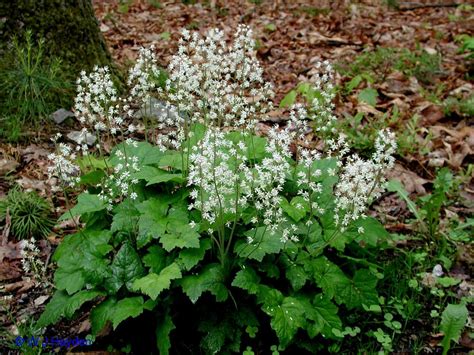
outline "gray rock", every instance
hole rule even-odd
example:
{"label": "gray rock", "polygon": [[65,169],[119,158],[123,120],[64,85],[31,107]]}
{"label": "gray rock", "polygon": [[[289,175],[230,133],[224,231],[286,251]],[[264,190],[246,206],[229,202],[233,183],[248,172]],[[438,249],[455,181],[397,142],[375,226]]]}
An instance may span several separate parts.
{"label": "gray rock", "polygon": [[145,118],[143,117],[149,118],[162,119],[168,116],[172,118],[176,116],[176,112],[168,108],[167,109],[165,102],[152,97],[145,102],[142,106],[135,114],[135,118]]}
{"label": "gray rock", "polygon": [[51,114],[52,119],[58,124],[60,124],[65,121],[68,117],[74,117],[74,113],[70,111],[63,108],[60,109]]}
{"label": "gray rock", "polygon": [[78,144],[82,144],[87,143],[87,145],[92,146],[95,142],[97,137],[92,134],[88,133],[85,134],[81,131],[72,131],[67,134],[67,138],[68,138]]}

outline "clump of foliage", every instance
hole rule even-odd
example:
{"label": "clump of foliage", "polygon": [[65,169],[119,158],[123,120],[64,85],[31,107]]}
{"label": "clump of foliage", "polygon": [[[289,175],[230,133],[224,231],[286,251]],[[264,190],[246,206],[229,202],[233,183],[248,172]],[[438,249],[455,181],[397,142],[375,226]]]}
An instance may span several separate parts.
{"label": "clump of foliage", "polygon": [[470,95],[470,96],[466,98],[462,98],[450,97],[446,98],[443,103],[444,105],[445,112],[449,114],[454,113],[454,112],[462,116],[470,117],[474,116],[474,95]]}
{"label": "clump of foliage", "polygon": [[0,134],[11,140],[17,140],[26,126],[37,130],[45,118],[55,110],[69,102],[68,94],[70,87],[68,80],[61,71],[61,62],[57,59],[44,57],[45,40],[41,38],[35,43],[31,31],[25,31],[24,41],[16,37],[12,39],[11,48],[0,61],[0,119],[4,128]]}
{"label": "clump of foliage", "polygon": [[[88,189],[78,196],[77,204],[60,219],[80,216],[85,228],[65,238],[52,257],[58,266],[55,276],[56,292],[38,321],[39,328],[58,322],[63,317],[70,319],[87,303],[90,307],[91,336],[96,337],[108,323],[117,333],[135,318],[151,319],[156,346],[162,354],[187,348],[200,349],[205,353],[307,351],[312,353],[328,349],[336,353],[355,336],[376,339],[376,350],[392,351],[392,334],[399,334],[404,327],[387,309],[376,287],[385,276],[373,256],[390,237],[378,220],[366,215],[367,206],[382,194],[385,172],[394,165],[395,137],[389,130],[381,129],[375,138],[375,148],[366,160],[350,152],[348,145],[334,126],[332,68],[328,62],[320,63],[321,75],[302,91],[311,95],[311,101],[290,104],[290,123],[285,127],[273,127],[265,138],[256,134],[257,123],[271,108],[272,87],[262,79],[263,71],[254,55],[252,33],[247,26],[239,26],[231,46],[226,44],[222,31],[212,29],[205,38],[184,30],[178,51],[169,64],[169,76],[163,88],[156,84],[160,75],[153,49],[141,49],[138,61],[129,71],[128,97],[119,98],[107,68],[98,68],[79,77],[75,109],[85,137],[88,132],[95,133],[100,143],[110,137],[116,144],[110,155],[90,150],[85,143],[74,149],[56,139],[58,150],[51,155],[50,174],[59,180],[58,190],[66,192],[81,183]],[[133,120],[137,109],[153,97],[160,102],[162,112],[148,128],[147,141],[136,141],[131,137],[137,126]],[[314,122],[327,137],[325,153],[310,149],[305,134]],[[96,169],[80,177],[76,152],[85,156]],[[374,322],[359,322],[369,313],[374,315]],[[372,327],[372,323],[383,323],[386,328]]]}
{"label": "clump of foliage", "polygon": [[467,58],[472,59],[474,59],[474,37],[466,34],[462,34],[464,35],[457,36],[456,39],[461,44],[458,51],[460,53],[467,53]]}
{"label": "clump of foliage", "polygon": [[464,55],[466,63],[467,69],[466,75],[468,80],[472,79],[474,75],[474,37],[466,34],[456,36],[456,41],[460,43],[460,46],[458,52]]}
{"label": "clump of foliage", "polygon": [[0,221],[5,221],[8,213],[10,220],[10,231],[12,235],[19,239],[36,238],[41,238],[46,236],[50,233],[51,229],[54,225],[55,221],[52,214],[52,207],[49,202],[34,192],[23,192],[20,188],[16,187],[9,191],[7,197],[0,201]]}
{"label": "clump of foliage", "polygon": [[402,49],[381,47],[377,47],[375,50],[365,52],[357,57],[351,63],[340,63],[338,67],[338,71],[351,79],[346,88],[350,91],[364,81],[371,83],[378,82],[383,82],[390,73],[394,71],[399,71],[408,76],[414,76],[423,84],[428,85],[433,84],[436,78],[442,74],[441,56],[437,54],[431,54],[420,48],[412,51],[406,48]]}
{"label": "clump of foliage", "polygon": [[445,335],[441,343],[444,355],[451,348],[451,339],[457,343],[466,324],[468,313],[466,305],[473,302],[468,293],[460,291],[458,287],[462,280],[451,276],[447,273],[453,266],[456,254],[470,243],[474,227],[472,218],[467,217],[464,222],[450,216],[444,211],[450,204],[459,190],[459,181],[455,179],[448,168],[438,170],[432,192],[415,200],[410,199],[408,194],[398,181],[390,181],[387,186],[388,190],[395,192],[405,201],[409,210],[414,218],[411,222],[414,231],[413,236],[397,236],[402,240],[412,241],[416,246],[410,250],[394,249],[395,253],[400,255],[385,263],[384,273],[392,285],[384,284],[389,291],[386,295],[389,303],[406,323],[416,319],[425,319],[432,324],[432,329],[438,329]]}
{"label": "clump of foliage", "polygon": [[440,223],[442,216],[442,208],[447,206],[449,201],[448,196],[455,191],[456,182],[454,181],[453,176],[449,169],[443,168],[438,173],[434,182],[434,187],[433,192],[419,198],[416,202],[411,201],[406,192],[399,182],[395,181],[391,181],[388,185],[388,189],[396,193],[406,202],[409,209],[415,218],[416,225],[419,232],[426,240],[438,253],[437,257],[441,257],[447,259],[444,254],[447,250],[447,243],[451,240],[444,230],[440,227]]}
{"label": "clump of foliage", "polygon": [[442,314],[441,318],[440,329],[444,335],[442,342],[443,351],[443,355],[447,355],[451,347],[451,341],[459,342],[458,341],[461,335],[461,333],[465,326],[469,314],[466,305],[463,303],[459,304],[448,304]]}

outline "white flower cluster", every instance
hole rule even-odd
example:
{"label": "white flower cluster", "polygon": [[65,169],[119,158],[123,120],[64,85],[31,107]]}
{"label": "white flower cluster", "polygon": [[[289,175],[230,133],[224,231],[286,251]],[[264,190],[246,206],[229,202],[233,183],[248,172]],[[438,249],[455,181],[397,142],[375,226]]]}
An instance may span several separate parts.
{"label": "white flower cluster", "polygon": [[28,274],[28,273],[32,272],[35,278],[39,280],[45,279],[46,271],[46,267],[40,258],[40,251],[35,244],[35,239],[31,238],[30,240],[22,240],[20,243],[21,251],[20,249],[22,267],[23,271]]}
{"label": "white flower cluster", "polygon": [[[134,113],[128,101],[135,103],[148,97],[148,93],[154,86],[149,79],[148,70],[157,70],[155,57],[150,50],[141,50],[140,58],[136,65],[130,70],[128,83],[133,86],[131,99],[123,100],[119,98],[108,67],[95,67],[91,73],[81,72],[80,77],[77,81],[77,94],[74,107],[76,116],[83,127],[78,136],[76,150],[85,156],[89,154],[88,150],[87,139],[91,134],[89,130],[95,133],[99,141],[97,145],[101,158],[105,159],[102,154],[101,147],[101,135],[109,133],[113,136],[120,132],[123,138],[124,131],[132,132],[136,129],[132,124],[125,128],[126,120],[122,117],[130,116]],[[130,193],[132,185],[138,181],[130,176],[139,169],[137,162],[138,158],[118,152],[117,156],[122,162],[116,166],[104,182],[98,185],[103,189],[100,195],[101,200],[107,201],[108,209],[112,209],[112,203],[117,196],[124,197],[136,197],[135,192]],[[50,176],[56,176],[66,187],[71,187],[79,181],[80,168],[74,163],[76,155],[68,144],[57,142],[62,135],[58,134],[53,140],[57,147],[56,153],[50,154],[49,158],[52,164],[48,169]],[[134,141],[127,139],[128,144],[135,145]]]}
{"label": "white flower cluster", "polygon": [[[127,82],[127,84],[130,88],[130,95],[127,101],[134,103],[138,100],[140,102],[145,102],[150,96],[151,91],[155,90],[159,91],[153,79],[159,75],[159,69],[157,65],[157,60],[154,52],[155,48],[153,44],[148,48],[140,48],[138,58],[134,66],[129,71]],[[124,109],[129,110],[128,106]]]}
{"label": "white flower cluster", "polygon": [[381,167],[385,169],[390,169],[394,166],[395,162],[394,154],[396,153],[397,145],[396,141],[396,137],[394,133],[388,129],[385,129],[379,132],[376,140],[375,145],[376,150],[372,157],[373,162]]}
{"label": "white flower cluster", "polygon": [[[178,53],[173,56],[168,67],[169,75],[166,85],[168,99],[176,106],[178,111],[184,113],[186,119],[190,122],[200,122],[209,127],[238,127],[251,128],[258,120],[258,116],[267,112],[269,100],[273,95],[272,86],[263,80],[263,70],[254,55],[254,43],[251,29],[243,24],[238,26],[232,45],[227,46],[224,37],[224,33],[217,29],[211,29],[205,38],[201,38],[197,32],[191,33],[184,29],[179,44]],[[169,125],[169,121],[162,124]]]}
{"label": "white flower cluster", "polygon": [[333,156],[337,157],[338,161],[338,166],[341,167],[342,165],[342,159],[349,151],[349,146],[347,143],[345,135],[341,134],[340,133],[337,139],[329,139],[326,141],[327,149],[326,148],[328,156]]}
{"label": "white flower cluster", "polygon": [[[114,168],[112,173],[107,176],[105,181],[101,185],[102,190],[99,194],[99,199],[106,202],[108,210],[112,210],[114,201],[118,196],[123,197],[129,197],[133,200],[137,198],[137,193],[133,191],[133,185],[138,184],[138,179],[133,177],[133,173],[137,172],[141,169],[138,164],[138,157],[134,156],[128,157],[125,152],[118,150],[114,155],[121,161]],[[136,146],[136,142],[130,139],[127,139],[126,144]]]}
{"label": "white flower cluster", "polygon": [[[53,163],[47,168],[49,178],[58,178],[60,182],[66,186],[71,187],[78,183],[80,179],[79,177],[80,169],[74,162],[76,156],[71,147],[63,143],[59,143],[57,146],[56,152],[48,155],[48,159]],[[52,140],[53,142],[57,143],[57,141],[62,135],[58,133]],[[56,185],[52,189],[56,191],[62,190],[60,186]]]}
{"label": "white flower cluster", "polygon": [[336,202],[335,215],[336,224],[343,230],[347,227],[350,222],[365,216],[365,211],[368,203],[380,196],[382,190],[381,187],[384,182],[384,172],[393,167],[394,163],[393,155],[396,150],[396,141],[394,133],[388,130],[382,130],[378,135],[375,146],[377,150],[373,155],[371,160],[364,160],[355,154],[348,157],[340,175],[339,181],[335,189]]}
{"label": "white flower cluster", "polygon": [[116,89],[112,80],[108,67],[98,67],[96,66],[92,72],[87,75],[85,71],[82,71],[77,81],[77,94],[74,107],[77,117],[83,126],[86,126],[97,132],[107,131],[115,135],[125,121],[120,114],[120,107]]}
{"label": "white flower cluster", "polygon": [[316,63],[316,68],[320,69],[320,73],[316,75],[313,85],[313,89],[319,94],[313,100],[311,109],[316,123],[316,130],[323,132],[334,132],[334,125],[337,120],[336,116],[334,114],[334,110],[335,106],[333,101],[335,97],[335,92],[333,82],[333,70],[331,65],[327,60],[325,61]]}
{"label": "white flower cluster", "polygon": [[222,217],[226,213],[236,213],[247,205],[247,200],[245,196],[248,193],[249,187],[243,178],[243,174],[246,168],[245,163],[247,159],[245,154],[247,147],[242,142],[235,146],[231,141],[225,139],[223,131],[209,129],[203,139],[194,147],[190,158],[191,164],[188,179],[188,185],[193,185],[199,187],[199,190],[195,189],[191,192],[191,197],[194,202],[189,205],[189,209],[195,208],[200,209],[203,217],[211,223],[215,222],[217,218]]}
{"label": "white flower cluster", "polygon": [[254,171],[246,176],[252,180],[248,182],[252,187],[252,196],[255,208],[263,218],[263,225],[268,226],[273,233],[283,220],[283,213],[280,204],[283,187],[291,167],[289,161],[291,154],[290,149],[291,137],[286,130],[281,132],[275,127],[269,131],[267,147],[265,148],[268,155],[261,163],[254,166]]}
{"label": "white flower cluster", "polygon": [[[311,217],[317,214],[322,214],[326,211],[314,201],[314,196],[322,192],[322,184],[314,182],[314,178],[321,177],[322,171],[313,167],[315,161],[321,160],[321,154],[313,150],[303,149],[300,154],[300,162],[303,169],[297,173],[298,180],[296,181],[299,188],[298,193],[308,205],[310,210],[310,216],[306,223],[309,227],[312,223]],[[331,170],[327,172],[331,174]]]}
{"label": "white flower cluster", "polygon": [[[263,70],[255,56],[252,32],[248,26],[239,25],[231,43],[227,44],[223,32],[212,28],[205,37],[183,30],[177,53],[172,57],[168,67],[169,77],[163,91],[154,81],[160,75],[153,47],[141,49],[136,64],[130,69],[127,83],[131,89],[126,99],[119,98],[107,68],[96,68],[88,75],[83,71],[77,82],[78,94],[75,101],[75,110],[78,118],[85,128],[82,132],[85,138],[90,128],[98,136],[103,133],[131,133],[137,128],[125,121],[134,117],[135,108],[159,98],[162,112],[157,118],[158,138],[157,143],[162,149],[173,148],[188,155],[188,185],[192,187],[190,209],[200,209],[203,218],[211,224],[225,222],[230,228],[229,216],[235,215],[233,230],[240,213],[252,206],[257,212],[250,222],[258,226],[264,226],[271,232],[279,232],[281,242],[296,241],[296,226],[281,228],[285,218],[280,206],[283,186],[292,172],[290,145],[294,145],[299,166],[297,174],[298,194],[310,208],[310,215],[306,222],[309,228],[313,216],[325,213],[324,206],[317,205],[315,197],[322,192],[322,185],[315,179],[324,173],[334,176],[341,171],[335,190],[336,202],[335,212],[336,224],[343,230],[352,221],[364,215],[367,204],[379,196],[384,171],[393,166],[393,157],[396,147],[394,134],[386,130],[379,133],[376,143],[376,151],[371,160],[366,161],[353,154],[343,164],[349,148],[343,136],[325,141],[329,155],[337,158],[337,168],[323,172],[313,166],[321,157],[317,150],[310,149],[305,137],[309,129],[308,120],[316,121],[316,130],[326,133],[335,133],[333,70],[329,62],[325,61],[316,65],[320,71],[313,83],[314,98],[307,107],[300,104],[293,105],[290,111],[290,121],[285,129],[273,128],[269,131],[265,157],[260,161],[249,158],[249,151],[254,150],[252,139],[256,124],[272,107],[270,100],[273,96],[272,86],[263,79]],[[118,149],[116,156],[120,162],[106,178],[99,196],[111,210],[118,197],[138,198],[132,187],[138,182],[133,176],[140,168],[137,158]],[[50,173],[60,178],[68,185],[76,182],[79,169],[74,163],[75,155],[70,147],[60,143],[57,153],[50,155],[53,162]],[[191,148],[181,143],[193,136],[194,123],[204,124],[207,130],[203,138]],[[245,138],[239,142],[226,137],[226,131],[240,130]],[[77,150],[87,155],[88,145],[80,143]],[[225,239],[221,229],[219,237]],[[136,144],[132,139],[127,144]]]}
{"label": "white flower cluster", "polygon": [[217,218],[223,217],[225,213],[237,213],[244,210],[251,203],[256,208],[258,216],[251,221],[256,224],[261,221],[271,231],[275,231],[283,219],[280,205],[281,195],[287,175],[290,171],[290,164],[288,160],[291,155],[289,148],[291,137],[286,131],[279,131],[275,128],[269,132],[269,139],[266,149],[268,157],[264,158],[261,163],[251,165],[247,160],[246,153],[249,148],[242,140],[235,144],[225,138],[224,132],[216,129],[210,129],[204,138],[193,148],[193,152],[190,156],[190,169],[188,179],[188,184],[198,187],[191,192],[193,202],[188,208],[197,208],[201,210],[203,217],[211,223],[215,222]]}
{"label": "white flower cluster", "polygon": [[299,139],[304,141],[304,143],[307,143],[305,138],[305,134],[306,134],[309,128],[307,123],[307,119],[308,113],[304,105],[300,103],[295,103],[291,108],[289,115],[289,126],[287,127],[287,131],[292,132],[292,135]]}

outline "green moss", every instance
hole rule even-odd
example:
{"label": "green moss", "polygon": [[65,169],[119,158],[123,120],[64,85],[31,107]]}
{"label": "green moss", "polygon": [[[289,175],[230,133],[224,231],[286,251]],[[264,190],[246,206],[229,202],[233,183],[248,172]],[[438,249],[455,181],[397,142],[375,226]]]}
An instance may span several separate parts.
{"label": "green moss", "polygon": [[75,78],[81,69],[89,70],[95,65],[110,65],[111,57],[99,28],[99,24],[95,16],[91,1],[85,0],[76,1],[68,0],[53,0],[43,1],[17,0],[13,6],[10,0],[0,0],[0,23],[0,50],[4,51],[8,50],[8,44],[13,36],[21,35],[23,31],[27,29],[31,30],[37,41],[40,37],[45,39],[45,56],[60,58],[63,64],[63,70],[68,70]]}

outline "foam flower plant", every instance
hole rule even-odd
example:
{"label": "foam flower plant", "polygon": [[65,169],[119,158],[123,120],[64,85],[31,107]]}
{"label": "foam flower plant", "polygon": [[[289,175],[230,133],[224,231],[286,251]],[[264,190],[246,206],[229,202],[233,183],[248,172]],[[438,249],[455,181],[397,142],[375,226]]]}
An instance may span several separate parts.
{"label": "foam flower plant", "polygon": [[[168,78],[162,87],[156,83],[160,72],[152,47],[140,50],[138,61],[129,72],[129,93],[120,98],[106,68],[97,68],[91,73],[80,73],[75,112],[86,133],[110,139],[114,145],[109,155],[106,149],[81,144],[74,149],[61,143],[52,158],[51,174],[68,189],[79,184],[88,190],[78,196],[77,204],[61,218],[80,217],[84,227],[75,234],[66,237],[53,255],[58,267],[55,276],[56,292],[39,320],[42,327],[56,322],[62,317],[71,318],[85,302],[90,306],[91,336],[97,336],[108,322],[115,329],[126,325],[128,320],[150,312],[156,316],[156,345],[161,354],[167,354],[182,338],[191,349],[199,346],[206,353],[239,352],[250,347],[272,346],[277,341],[279,349],[319,351],[332,342],[341,342],[351,321],[337,315],[340,308],[350,311],[380,304],[376,288],[380,273],[355,262],[343,270],[339,265],[352,259],[362,248],[377,248],[388,234],[377,220],[366,215],[367,208],[381,194],[384,174],[392,165],[396,148],[394,135],[388,130],[381,131],[372,158],[366,160],[351,152],[342,135],[326,142],[325,151],[312,149],[306,133],[322,129],[315,123],[334,120],[331,66],[326,62],[321,63],[322,73],[314,81],[314,91],[319,93],[311,102],[291,106],[288,124],[271,128],[265,136],[258,133],[258,122],[272,109],[272,90],[255,55],[253,35],[249,27],[240,24],[231,40],[219,29],[210,30],[205,36],[183,30],[177,53],[171,59],[167,69]],[[145,102],[156,102],[162,109],[151,124],[153,140],[141,141],[135,114]],[[203,334],[200,340],[186,336],[190,328]],[[257,334],[272,334],[275,339],[258,339]]]}

